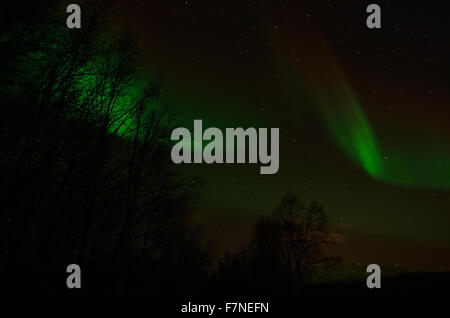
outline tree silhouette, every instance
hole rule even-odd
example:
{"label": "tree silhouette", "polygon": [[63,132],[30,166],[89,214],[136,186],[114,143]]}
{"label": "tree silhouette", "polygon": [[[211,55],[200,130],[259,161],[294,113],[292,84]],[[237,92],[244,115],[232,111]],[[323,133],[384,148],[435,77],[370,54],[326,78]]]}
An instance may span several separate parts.
{"label": "tree silhouette", "polygon": [[[92,283],[82,292],[93,295],[104,293],[125,294],[137,286],[130,283],[144,270],[153,270],[152,285],[146,284],[134,292],[158,294],[153,276],[163,278],[172,275],[167,270],[183,266],[178,259],[168,256],[175,254],[181,244],[185,247],[184,252],[203,256],[191,264],[199,274],[208,265],[206,252],[201,248],[188,225],[191,205],[201,181],[181,175],[170,162],[170,134],[175,124],[171,109],[160,97],[160,88],[149,79],[142,65],[137,42],[129,32],[115,32],[106,20],[109,1],[84,1],[83,6],[83,27],[75,31],[65,27],[65,8],[56,0],[38,1],[20,0],[0,7],[0,16],[7,17],[9,22],[0,25],[0,143],[0,172],[2,176],[0,187],[0,278],[3,292],[12,295],[31,293],[42,296],[46,293],[60,295],[58,288],[64,287],[65,266],[74,262],[90,269]],[[17,19],[10,13],[19,11],[25,15]]]}
{"label": "tree silhouette", "polygon": [[295,285],[301,285],[308,281],[314,271],[316,265],[327,263],[333,259],[323,255],[326,248],[332,246],[334,243],[329,234],[327,217],[322,207],[316,202],[306,205],[298,199],[294,193],[289,193],[284,196],[279,205],[269,217],[262,218],[257,224],[255,228],[254,239],[252,248],[257,258],[263,260],[270,260],[274,263],[278,264],[283,270],[286,280],[291,282]]}
{"label": "tree silhouette", "polygon": [[336,259],[326,256],[326,249],[334,245],[329,233],[327,217],[322,207],[316,202],[306,205],[298,199],[294,193],[287,193],[272,214],[266,217],[261,217],[255,226],[252,243],[249,247],[241,250],[234,256],[227,256],[221,263],[215,278],[225,294],[234,294],[259,295],[283,297],[300,296],[305,286],[311,279],[317,266],[332,262]]}

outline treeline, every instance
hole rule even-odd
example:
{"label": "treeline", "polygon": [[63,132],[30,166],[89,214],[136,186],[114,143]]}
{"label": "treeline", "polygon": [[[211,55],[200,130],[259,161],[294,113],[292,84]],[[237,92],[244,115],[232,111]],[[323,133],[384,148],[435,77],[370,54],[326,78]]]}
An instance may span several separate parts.
{"label": "treeline", "polygon": [[[220,261],[218,266],[212,267],[212,253],[204,245],[199,233],[190,223],[192,206],[199,194],[201,180],[180,174],[170,160],[170,134],[176,123],[173,112],[160,95],[160,88],[149,79],[141,63],[137,42],[130,33],[115,30],[107,18],[109,3],[102,1],[87,1],[83,2],[83,25],[81,29],[69,30],[65,24],[65,7],[56,0],[20,0],[0,5],[0,228],[0,297],[34,296],[41,297],[181,297],[191,295],[251,295],[298,296],[318,265],[331,260],[324,257],[324,249],[332,244],[324,211],[319,204],[304,205],[294,194],[288,194],[271,216],[261,219],[255,228],[253,243],[247,248]],[[66,266],[75,263],[82,267],[83,286],[80,290],[69,290],[66,286]]]}
{"label": "treeline", "polygon": [[299,200],[295,194],[287,193],[269,216],[260,218],[254,227],[253,238],[250,246],[242,249],[234,255],[226,255],[219,265],[213,276],[213,281],[219,295],[268,296],[281,298],[306,296],[308,284],[316,273],[319,266],[324,266],[339,262],[339,258],[327,256],[328,249],[336,244],[329,233],[327,217],[322,206],[315,202],[307,204]]}
{"label": "treeline", "polygon": [[[116,295],[132,293],[127,287],[136,272],[149,273],[147,278],[140,275],[137,285],[176,280],[183,274],[184,281],[204,274],[208,265],[205,253],[198,245],[198,240],[187,225],[190,215],[190,207],[200,182],[195,179],[187,180],[175,171],[170,161],[169,137],[174,123],[169,107],[159,98],[160,89],[149,81],[141,64],[135,39],[128,33],[115,31],[106,18],[108,3],[97,1],[84,1],[83,6],[83,28],[69,31],[65,24],[65,7],[58,1],[21,1],[2,3],[0,11],[0,171],[1,177],[0,205],[0,293],[13,296],[26,293],[42,295],[42,291],[57,295],[61,286],[65,287],[65,267],[72,263],[80,264],[87,277],[94,276],[98,286],[84,286],[83,291],[95,290]],[[157,290],[158,295],[163,295],[165,290]]]}

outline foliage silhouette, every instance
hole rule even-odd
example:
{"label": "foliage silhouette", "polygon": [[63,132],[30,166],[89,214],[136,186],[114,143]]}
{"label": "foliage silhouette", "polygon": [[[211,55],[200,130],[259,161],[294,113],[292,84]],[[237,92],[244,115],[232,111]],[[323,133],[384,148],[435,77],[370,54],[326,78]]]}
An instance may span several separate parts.
{"label": "foliage silhouette", "polygon": [[[179,287],[155,289],[156,276],[162,284],[173,279],[174,273],[188,271],[202,277],[206,275],[209,257],[189,225],[191,203],[196,197],[201,182],[197,179],[189,179],[176,171],[170,161],[170,133],[175,123],[171,108],[159,98],[160,88],[151,83],[141,64],[137,42],[128,32],[115,32],[106,19],[109,3],[101,1],[83,1],[83,27],[79,30],[68,30],[65,25],[65,8],[56,1],[30,1],[22,0],[1,5],[0,48],[0,143],[0,171],[2,175],[0,197],[0,285],[5,296],[27,295],[74,295],[65,286],[65,267],[74,262],[88,269],[82,295],[162,295],[161,289],[171,296]],[[152,284],[146,282],[142,271],[150,271]],[[177,285],[182,286],[185,282],[178,280]],[[12,13],[22,12],[20,18]],[[186,280],[196,279],[185,275]],[[131,284],[139,280],[142,284]]]}
{"label": "foliage silhouette", "polygon": [[254,229],[253,241],[249,247],[240,251],[234,256],[227,255],[220,265],[217,277],[218,283],[223,285],[225,293],[236,294],[243,291],[247,296],[254,295],[285,297],[300,296],[304,287],[311,279],[317,266],[337,261],[338,259],[326,256],[326,250],[334,245],[328,229],[327,217],[322,207],[316,202],[306,205],[298,199],[294,193],[288,193],[282,199],[280,203],[270,216],[260,218]]}
{"label": "foliage silhouette", "polygon": [[[227,258],[212,272],[212,254],[202,243],[201,232],[190,224],[192,204],[198,196],[202,181],[197,178],[189,178],[178,172],[170,160],[170,134],[176,123],[172,109],[160,97],[160,88],[149,79],[141,62],[137,41],[129,32],[115,32],[107,18],[110,1],[83,1],[83,28],[69,31],[65,25],[66,11],[57,0],[33,1],[21,0],[0,5],[0,170],[0,296],[122,297],[172,297],[216,293],[259,295],[296,296],[309,280],[317,265],[332,260],[324,257],[324,249],[332,244],[324,211],[318,204],[303,205],[294,194],[287,194],[272,215],[261,218],[255,228],[252,245]],[[73,263],[82,267],[83,289],[76,291],[65,287],[66,266]]]}

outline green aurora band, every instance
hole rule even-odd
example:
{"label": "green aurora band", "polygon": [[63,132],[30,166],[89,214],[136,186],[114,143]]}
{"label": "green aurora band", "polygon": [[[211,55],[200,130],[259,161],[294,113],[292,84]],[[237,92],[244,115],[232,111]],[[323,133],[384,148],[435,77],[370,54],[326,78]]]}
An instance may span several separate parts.
{"label": "green aurora band", "polygon": [[[414,148],[409,147],[390,144],[379,140],[365,112],[344,73],[332,56],[327,55],[315,65],[320,65],[321,71],[316,67],[309,66],[309,71],[302,75],[303,79],[309,78],[309,85],[319,106],[319,115],[337,145],[350,159],[361,167],[373,178],[380,181],[401,185],[428,187],[439,189],[450,189],[450,153],[447,149],[448,140],[428,144],[428,140],[423,144]],[[109,131],[125,137],[128,135],[128,131],[134,126],[134,120],[129,116],[128,105],[139,99],[147,81],[140,80],[127,87],[127,91],[115,101],[113,115],[115,122]],[[98,79],[85,77],[79,80],[87,91],[97,84]],[[185,124],[196,118],[185,114],[179,114]],[[153,101],[152,108],[161,108],[160,101]],[[219,125],[217,123],[210,126],[226,126],[223,122]],[[309,54],[317,59],[321,54]],[[210,142],[203,140],[202,147]],[[428,135],[428,139],[439,139]]]}
{"label": "green aurora band", "polygon": [[340,77],[338,86],[339,94],[333,94],[333,99],[320,97],[319,100],[321,107],[320,115],[339,148],[348,156],[365,170],[369,175],[377,180],[402,185],[428,187],[439,189],[450,189],[450,155],[441,150],[447,141],[437,149],[435,143],[420,149],[400,149],[403,147],[384,145],[377,137],[362,107],[347,81]]}

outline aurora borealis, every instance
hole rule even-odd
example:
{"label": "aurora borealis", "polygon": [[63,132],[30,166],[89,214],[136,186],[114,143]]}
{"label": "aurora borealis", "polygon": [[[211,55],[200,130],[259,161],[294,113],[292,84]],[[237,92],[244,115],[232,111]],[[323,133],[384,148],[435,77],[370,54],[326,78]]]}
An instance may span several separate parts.
{"label": "aurora borealis", "polygon": [[361,106],[352,94],[348,92],[345,105],[349,105],[341,116],[334,111],[328,109],[324,111],[324,118],[331,132],[333,137],[342,149],[354,160],[360,164],[369,175],[378,180],[403,185],[420,186],[439,189],[450,189],[450,171],[447,164],[450,156],[444,144],[437,150],[442,159],[434,158],[426,154],[426,150],[420,150],[416,153],[410,154],[401,149],[402,145],[397,145],[395,149],[390,150],[380,147],[380,142],[371,127],[370,123]]}
{"label": "aurora borealis", "polygon": [[[380,181],[409,186],[421,186],[431,188],[448,190],[450,186],[450,172],[448,164],[450,156],[448,149],[448,142],[442,142],[436,145],[436,149],[432,149],[434,155],[429,155],[427,147],[417,149],[413,152],[405,150],[403,142],[408,138],[401,139],[389,147],[384,146],[386,140],[380,140],[372,127],[371,123],[350,84],[338,70],[337,66],[333,65],[330,69],[336,72],[325,75],[334,78],[332,87],[320,87],[324,94],[316,94],[319,107],[318,115],[322,120],[340,149],[356,163],[360,165],[370,176]],[[411,128],[412,134],[417,134],[413,126]]]}
{"label": "aurora borealis", "polygon": [[180,124],[191,129],[193,120],[202,119],[206,127],[280,127],[280,171],[274,176],[259,176],[252,165],[189,165],[185,172],[198,175],[205,180],[202,199],[196,207],[198,222],[204,226],[212,242],[219,239],[222,248],[232,248],[246,244],[256,216],[268,214],[285,191],[293,191],[306,200],[316,200],[324,205],[336,236],[342,243],[338,249],[347,261],[398,264],[400,255],[404,256],[407,267],[437,269],[450,254],[450,126],[448,58],[450,54],[446,33],[448,22],[439,5],[421,1],[407,11],[386,1],[378,2],[383,11],[382,30],[368,30],[364,23],[366,2],[308,1],[277,2],[263,1],[212,3],[207,4],[194,1],[131,1],[120,1],[113,19],[137,32],[149,73],[162,87],[162,99],[175,106]]}

